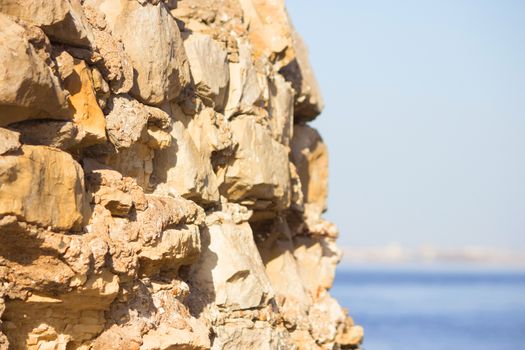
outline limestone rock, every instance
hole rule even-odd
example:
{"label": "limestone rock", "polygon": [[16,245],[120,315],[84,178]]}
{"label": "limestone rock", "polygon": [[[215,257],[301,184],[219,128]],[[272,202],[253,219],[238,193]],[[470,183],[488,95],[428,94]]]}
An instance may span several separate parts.
{"label": "limestone rock", "polygon": [[18,150],[21,146],[19,139],[20,138],[20,134],[14,131],[8,130],[10,129],[0,128],[0,156],[8,152],[14,151]]}
{"label": "limestone rock", "polygon": [[13,21],[7,16],[0,13],[0,62],[0,127],[19,121],[30,119],[40,119],[44,118],[68,120],[72,118],[68,111],[66,95],[57,78],[46,63],[39,55],[35,47],[28,41],[25,29]]}
{"label": "limestone rock", "polygon": [[306,204],[311,206],[313,211],[320,215],[326,208],[328,189],[328,153],[327,148],[318,132],[314,129],[307,125],[295,125],[293,129],[294,136],[291,143],[291,158],[296,167],[301,183],[304,201]]}
{"label": "limestone rock", "polygon": [[294,237],[294,249],[293,253],[296,260],[300,276],[303,281],[303,283],[314,299],[320,296],[324,290],[331,288],[334,280],[336,266],[341,257],[341,252],[335,243],[335,239],[315,236],[300,236]]}
{"label": "limestone rock", "polygon": [[126,52],[130,58],[135,72],[133,89],[129,92],[135,97],[146,104],[159,105],[167,101],[174,99],[189,82],[190,78],[189,68],[178,26],[162,2],[155,5],[149,3],[142,5],[135,1],[120,2],[113,0],[99,0],[99,8],[106,16],[106,20],[113,33],[121,38]]}
{"label": "limestone rock", "polygon": [[109,139],[118,149],[131,147],[131,145],[137,142],[144,134],[148,120],[148,113],[145,107],[137,101],[125,95],[119,95],[110,99],[108,106],[108,113],[106,117],[107,125],[107,131]]}
{"label": "limestone rock", "polygon": [[196,33],[187,35],[183,42],[188,59],[192,78],[198,95],[204,98],[208,98],[213,101],[216,110],[221,111],[224,107],[229,79],[229,70],[226,51],[214,40],[210,36]]}
{"label": "limestone rock", "polygon": [[273,138],[277,141],[287,146],[289,145],[293,134],[294,95],[294,91],[289,83],[285,81],[283,77],[279,74],[274,74],[269,80],[269,85],[270,95],[269,99],[270,105],[270,122]]}
{"label": "limestone rock", "polygon": [[23,221],[43,226],[49,226],[63,230],[80,230],[87,210],[84,194],[84,178],[82,169],[79,164],[74,161],[70,155],[59,150],[43,146],[23,146],[20,155],[5,155],[0,157],[0,177],[2,185],[0,187],[0,215],[15,215]]}
{"label": "limestone rock", "polygon": [[274,295],[262,262],[253,239],[251,228],[246,221],[247,217],[235,219],[231,212],[239,209],[233,203],[219,212],[210,214],[206,220],[207,228],[202,231],[202,253],[197,263],[192,266],[190,276],[190,282],[195,287],[204,292],[216,305],[234,310],[255,308],[263,305]]}
{"label": "limestone rock", "polygon": [[93,40],[93,35],[85,17],[81,4],[79,0],[70,0],[66,1],[60,0],[23,0],[3,0],[0,4],[0,12],[19,18],[26,22],[43,29],[46,34],[53,41],[74,46],[78,46],[91,47]]}
{"label": "limestone rock", "polygon": [[239,57],[238,62],[233,62],[229,64],[230,80],[228,96],[224,114],[229,118],[234,115],[245,113],[250,113],[253,109],[254,104],[260,100],[263,92],[259,82],[256,69],[251,58],[252,53],[250,46],[247,42],[239,40],[238,44],[239,48]]}
{"label": "limestone rock", "polygon": [[235,160],[226,168],[224,181],[220,187],[221,194],[230,200],[240,203],[261,211],[276,210],[285,210],[290,204],[290,174],[287,150],[284,146],[272,139],[269,132],[249,118],[236,118],[231,123],[231,128],[234,140],[238,145],[235,155]]}
{"label": "limestone rock", "polygon": [[293,36],[296,58],[279,70],[286,80],[292,82],[292,86],[296,92],[295,99],[295,110],[294,112],[295,122],[312,120],[320,114],[324,107],[324,102],[319,87],[308,58],[308,50],[303,40],[298,33],[294,31]]}
{"label": "limestone rock", "polygon": [[216,202],[219,198],[217,179],[215,174],[212,168],[210,159],[199,152],[187,130],[181,122],[174,122],[171,132],[172,139],[170,147],[155,152],[154,165],[154,176],[157,182],[155,193],[179,195],[197,202],[202,203]]}
{"label": "limestone rock", "polygon": [[91,72],[84,61],[74,59],[72,73],[64,80],[64,87],[69,91],[70,95],[69,99],[71,111],[75,123],[81,126],[84,133],[84,137],[81,142],[81,146],[89,146],[95,144],[104,142],[106,139],[106,133],[105,129],[106,123],[103,112],[98,104],[94,90]]}
{"label": "limestone rock", "polygon": [[244,15],[249,23],[249,32],[251,41],[255,49],[257,55],[263,55],[269,58],[270,60],[278,63],[278,68],[285,65],[293,59],[294,55],[292,36],[293,27],[286,11],[284,0],[240,0]]}

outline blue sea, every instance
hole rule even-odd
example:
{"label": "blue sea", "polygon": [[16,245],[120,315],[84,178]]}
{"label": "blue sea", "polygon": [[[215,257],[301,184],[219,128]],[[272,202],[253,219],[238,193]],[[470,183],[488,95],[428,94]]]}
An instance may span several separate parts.
{"label": "blue sea", "polygon": [[361,349],[371,350],[525,350],[525,271],[512,269],[492,269],[455,267],[444,266],[390,268],[384,267],[361,267],[339,268],[331,293],[350,313],[356,323],[362,325],[365,330],[365,340]]}

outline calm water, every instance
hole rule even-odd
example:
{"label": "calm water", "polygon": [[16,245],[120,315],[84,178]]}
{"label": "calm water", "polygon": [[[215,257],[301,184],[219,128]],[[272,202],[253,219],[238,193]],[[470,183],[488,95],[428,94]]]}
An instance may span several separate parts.
{"label": "calm water", "polygon": [[338,299],[342,305],[348,308],[355,321],[365,327],[365,339],[363,350],[442,350],[446,349],[463,350],[525,350],[525,271],[440,268],[423,269],[405,268],[361,268],[339,269],[331,294]]}

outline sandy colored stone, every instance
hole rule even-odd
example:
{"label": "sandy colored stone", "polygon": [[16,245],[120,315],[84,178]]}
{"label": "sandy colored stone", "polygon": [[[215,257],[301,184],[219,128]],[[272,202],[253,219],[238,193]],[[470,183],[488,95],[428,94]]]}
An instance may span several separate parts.
{"label": "sandy colored stone", "polygon": [[190,274],[190,283],[205,293],[214,304],[234,310],[248,309],[260,306],[273,296],[273,292],[262,262],[253,239],[251,228],[246,221],[249,215],[242,218],[235,218],[229,211],[239,210],[236,205],[232,204],[223,207],[222,211],[210,214],[206,220],[207,228],[202,231],[202,253],[197,263],[193,265]]}
{"label": "sandy colored stone", "polygon": [[78,46],[91,47],[94,39],[89,25],[85,17],[80,0],[70,0],[66,1],[60,0],[3,0],[0,3],[0,12],[22,19],[23,21],[42,28],[46,34],[53,41],[74,46]]}
{"label": "sandy colored stone", "polygon": [[270,123],[273,138],[277,141],[287,146],[289,145],[293,135],[294,109],[294,91],[289,83],[279,74],[275,74],[269,78],[269,90],[270,94],[269,99],[269,113]]}
{"label": "sandy colored stone", "polygon": [[172,139],[171,145],[167,148],[155,152],[154,165],[154,176],[157,183],[155,193],[179,195],[197,202],[207,203],[211,202],[218,201],[219,197],[217,178],[212,168],[210,158],[199,152],[192,138],[187,130],[181,122],[175,122],[172,127],[171,133]]}
{"label": "sandy colored stone", "polygon": [[106,139],[106,121],[103,112],[98,104],[94,89],[91,71],[87,66],[85,62],[81,60],[75,59],[72,73],[64,80],[64,86],[70,93],[69,101],[71,114],[75,123],[82,127],[84,133],[83,138],[80,144],[83,146],[89,146],[95,144],[104,142]]}
{"label": "sandy colored stone", "polygon": [[233,120],[230,124],[234,140],[238,145],[233,162],[226,168],[224,180],[220,187],[221,194],[232,201],[241,203],[260,211],[277,210],[282,210],[290,206],[290,174],[287,149],[272,138],[269,132],[250,118],[246,117]]}
{"label": "sandy colored stone", "polygon": [[324,101],[321,94],[319,86],[308,58],[308,50],[305,43],[298,33],[294,31],[293,35],[293,39],[295,51],[295,59],[279,70],[287,80],[291,82],[293,87],[296,92],[294,105],[295,107],[294,114],[295,122],[312,120],[318,116],[322,111],[324,107]]}
{"label": "sandy colored stone", "polygon": [[326,210],[328,191],[328,150],[319,133],[314,129],[307,125],[295,125],[293,131],[293,136],[291,144],[291,158],[297,170],[301,183],[304,201],[306,205],[310,205],[313,211],[319,214]]}
{"label": "sandy colored stone", "polygon": [[249,25],[249,32],[250,40],[255,50],[256,55],[262,55],[277,63],[277,68],[284,66],[294,58],[294,51],[292,35],[293,28],[285,7],[285,0],[240,0],[244,15]]}
{"label": "sandy colored stone", "polygon": [[254,106],[262,97],[263,90],[259,82],[256,69],[252,60],[252,54],[250,45],[246,41],[238,40],[239,54],[238,62],[233,62],[229,63],[230,81],[227,101],[224,113],[228,118],[235,115],[252,111]]}
{"label": "sandy colored stone", "polygon": [[3,128],[0,128],[0,156],[8,152],[14,151],[18,150],[21,146],[19,139],[20,135],[18,132]]}
{"label": "sandy colored stone", "polygon": [[149,3],[142,5],[135,1],[101,0],[96,2],[99,8],[106,16],[106,20],[114,35],[118,36],[122,41],[125,51],[130,58],[135,71],[133,87],[130,92],[134,97],[147,104],[159,105],[178,96],[181,91],[190,81],[190,72],[181,36],[177,24],[162,2],[155,5]]}
{"label": "sandy colored stone", "polygon": [[223,110],[229,81],[229,69],[227,59],[227,52],[210,36],[197,33],[187,34],[184,40],[184,46],[188,59],[192,78],[198,95],[212,100],[217,111]]}
{"label": "sandy colored stone", "polygon": [[25,29],[5,15],[0,13],[0,64],[0,127],[22,120],[47,118],[52,119],[71,119],[67,106],[66,94],[62,88],[59,81],[50,68],[28,40]]}
{"label": "sandy colored stone", "polygon": [[0,215],[16,215],[20,220],[43,226],[49,226],[64,230],[80,230],[85,219],[87,209],[84,194],[84,177],[82,169],[78,163],[68,154],[59,150],[43,146],[23,146],[20,155],[5,155],[0,157]]}

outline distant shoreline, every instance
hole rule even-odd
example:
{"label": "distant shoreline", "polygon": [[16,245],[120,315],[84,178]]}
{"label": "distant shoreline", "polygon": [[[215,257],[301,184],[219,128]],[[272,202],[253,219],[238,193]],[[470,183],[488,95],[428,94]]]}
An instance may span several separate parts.
{"label": "distant shoreline", "polygon": [[442,248],[427,246],[415,248],[410,248],[395,244],[384,246],[348,247],[342,247],[343,255],[341,262],[341,266],[354,266],[358,265],[367,266],[375,265],[380,266],[409,266],[427,268],[434,266],[448,266],[452,267],[457,266],[486,268],[490,267],[499,268],[508,268],[525,269],[525,249],[514,249],[516,250],[498,248],[478,247],[448,248]]}

